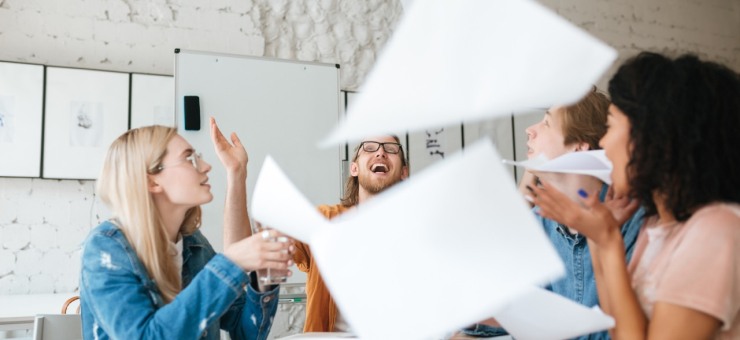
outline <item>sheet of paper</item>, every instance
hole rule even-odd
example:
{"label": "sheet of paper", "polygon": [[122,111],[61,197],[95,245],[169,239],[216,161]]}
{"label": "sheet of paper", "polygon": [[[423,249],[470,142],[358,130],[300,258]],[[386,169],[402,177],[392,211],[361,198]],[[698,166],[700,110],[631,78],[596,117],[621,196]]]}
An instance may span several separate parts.
{"label": "sheet of paper", "polygon": [[516,339],[539,340],[555,340],[566,339],[601,331],[614,327],[615,322],[613,318],[603,313],[598,307],[588,308],[559,295],[540,288],[530,288],[527,293],[510,303],[508,307],[493,314],[495,319]]}
{"label": "sheet of paper", "polygon": [[592,150],[592,151],[570,152],[549,161],[542,153],[536,158],[529,160],[521,161],[503,160],[503,163],[527,168],[536,171],[581,174],[593,176],[610,185],[612,182],[611,178],[612,164],[605,155],[604,150]]}
{"label": "sheet of paper", "polygon": [[[353,211],[339,216],[328,225],[313,218],[315,209],[305,204],[290,206],[286,202],[303,202],[300,194],[273,168],[263,168],[253,199],[253,216],[291,235],[298,233],[294,224],[300,224],[300,231],[316,229],[310,240],[312,251],[326,283],[339,308],[354,332],[364,339],[427,339],[465,326],[489,317],[491,312],[503,306],[528,286],[547,283],[565,273],[562,262],[506,172],[490,140],[486,139],[402,182],[376,196]],[[262,199],[272,199],[269,204]]]}
{"label": "sheet of paper", "polygon": [[587,93],[617,57],[617,52],[533,0],[425,0],[415,2],[408,8],[359,92],[357,100],[349,106],[346,119],[322,144],[329,145],[383,133],[403,133],[428,127],[471,122],[500,115],[509,115],[512,111],[574,103]]}
{"label": "sheet of paper", "polygon": [[303,242],[309,244],[311,236],[316,228],[329,225],[329,221],[317,211],[305,197],[298,190],[276,163],[272,157],[268,155],[265,159],[254,189],[251,208],[251,216],[265,226],[274,227],[280,226],[279,230]]}

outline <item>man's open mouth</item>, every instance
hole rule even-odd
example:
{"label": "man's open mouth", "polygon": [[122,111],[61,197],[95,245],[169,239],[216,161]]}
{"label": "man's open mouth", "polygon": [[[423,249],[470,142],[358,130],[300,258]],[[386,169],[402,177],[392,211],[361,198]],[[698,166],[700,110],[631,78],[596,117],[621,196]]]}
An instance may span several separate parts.
{"label": "man's open mouth", "polygon": [[377,164],[372,165],[370,169],[373,173],[387,173],[389,169],[385,164],[379,163],[375,163]]}

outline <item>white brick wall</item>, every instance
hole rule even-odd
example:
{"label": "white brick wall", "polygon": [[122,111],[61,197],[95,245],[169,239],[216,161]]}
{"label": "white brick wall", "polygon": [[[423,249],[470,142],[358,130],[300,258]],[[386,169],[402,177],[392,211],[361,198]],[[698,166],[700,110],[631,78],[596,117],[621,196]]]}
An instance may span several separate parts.
{"label": "white brick wall", "polygon": [[740,72],[740,1],[735,0],[544,0],[538,0],[574,24],[617,49],[619,53],[619,59],[596,85],[606,90],[608,80],[624,60],[644,50],[662,53],[673,56],[686,53],[695,53],[703,59],[722,63]]}
{"label": "white brick wall", "polygon": [[219,52],[328,62],[342,64],[342,88],[355,90],[371,66],[376,52],[387,40],[402,11],[400,3],[396,0],[364,0],[360,1],[310,0],[200,1],[188,0],[154,1],[132,0],[65,0],[0,0],[0,59],[52,65],[147,73],[172,74],[174,47]]}
{"label": "white brick wall", "polygon": [[59,293],[78,291],[78,279],[80,263],[80,245],[91,228],[110,217],[109,213],[95,197],[93,181],[69,181],[34,179],[0,178],[0,294]]}
{"label": "white brick wall", "polygon": [[[379,50],[389,37],[402,12],[400,2],[396,0],[294,0],[214,1],[174,0],[168,1],[110,0],[2,0],[0,7],[0,59],[55,65],[149,73],[172,74],[173,67],[172,56],[175,47],[222,52],[305,60],[314,60],[342,64],[341,82],[343,89],[356,90],[373,64]],[[740,1],[734,0],[540,0],[544,4],[575,24],[618,49],[620,61],[644,49],[673,54],[693,52],[704,58],[722,62],[740,71]],[[598,83],[603,88],[616,66]]]}

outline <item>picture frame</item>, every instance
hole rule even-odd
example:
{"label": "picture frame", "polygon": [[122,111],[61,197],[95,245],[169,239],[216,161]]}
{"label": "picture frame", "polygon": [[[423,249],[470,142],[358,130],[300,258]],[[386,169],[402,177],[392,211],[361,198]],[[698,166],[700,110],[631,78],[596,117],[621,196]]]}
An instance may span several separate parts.
{"label": "picture frame", "polygon": [[132,74],[131,79],[131,115],[130,128],[132,129],[152,125],[159,125],[175,127],[175,111],[174,107],[175,93],[175,81],[173,76],[166,76],[142,74]]}
{"label": "picture frame", "polygon": [[44,77],[44,66],[38,65],[4,62],[0,62],[0,159],[7,160],[0,162],[0,177],[40,177],[41,161],[41,147]]}
{"label": "picture frame", "polygon": [[129,115],[129,73],[89,70],[55,67],[46,67],[46,85],[42,174],[42,178],[65,179],[96,179],[100,172],[105,154],[110,144],[128,129]]}
{"label": "picture frame", "polygon": [[427,167],[450,156],[463,148],[462,124],[431,128],[420,131],[411,132],[408,134],[409,142],[408,158],[409,164],[409,174],[411,176],[422,171]]}

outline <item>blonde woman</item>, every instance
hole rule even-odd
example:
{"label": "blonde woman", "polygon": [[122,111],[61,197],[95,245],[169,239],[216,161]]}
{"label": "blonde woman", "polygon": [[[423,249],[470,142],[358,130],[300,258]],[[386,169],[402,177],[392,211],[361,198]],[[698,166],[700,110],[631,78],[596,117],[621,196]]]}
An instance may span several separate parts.
{"label": "blonde woman", "polygon": [[293,263],[290,258],[295,246],[289,243],[269,243],[264,240],[277,235],[251,235],[246,209],[246,175],[247,153],[235,134],[230,135],[234,145],[230,144],[211,119],[211,135],[219,158],[227,170],[227,193],[224,223],[225,252],[217,255],[199,230],[201,213],[200,206],[212,200],[207,174],[212,168],[173,128],[153,126],[130,130],[114,141],[108,151],[98,185],[101,198],[112,210],[115,217],[92,230],[84,244],[80,282],[84,339],[219,339],[219,329],[228,330],[232,339],[266,339],[277,307],[277,287],[261,287],[249,272],[264,268],[285,269]]}

